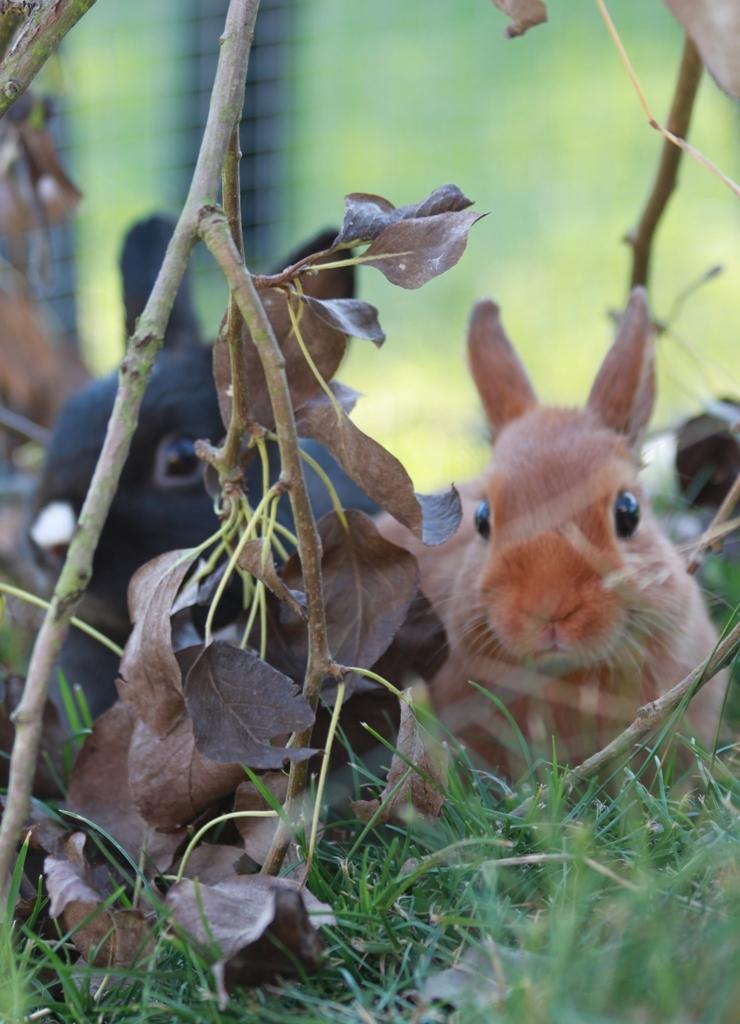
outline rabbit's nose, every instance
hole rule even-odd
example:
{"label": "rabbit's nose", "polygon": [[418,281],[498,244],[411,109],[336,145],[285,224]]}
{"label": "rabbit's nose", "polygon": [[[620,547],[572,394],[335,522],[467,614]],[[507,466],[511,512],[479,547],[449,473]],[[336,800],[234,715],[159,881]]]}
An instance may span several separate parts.
{"label": "rabbit's nose", "polygon": [[30,527],[29,536],[46,563],[55,566],[59,564],[63,558],[76,527],[77,517],[73,508],[68,502],[54,501],[42,508]]}

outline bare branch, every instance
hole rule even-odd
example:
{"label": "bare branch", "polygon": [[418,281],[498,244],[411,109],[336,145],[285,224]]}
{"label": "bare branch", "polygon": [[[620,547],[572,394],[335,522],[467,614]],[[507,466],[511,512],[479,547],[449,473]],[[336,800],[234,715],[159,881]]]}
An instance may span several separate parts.
{"label": "bare branch", "polygon": [[740,499],[740,474],[738,474],[732,486],[720,505],[712,521],[702,535],[693,550],[687,565],[687,572],[693,575],[701,565],[705,551],[711,548],[718,539],[718,527],[726,523]]}
{"label": "bare branch", "polygon": [[740,186],[695,147],[673,132],[662,126],[652,114],[641,85],[620,37],[608,11],[604,0],[596,0],[597,6],[600,12],[634,89],[643,112],[650,127],[657,131],[667,140],[687,153],[697,162],[703,166],[722,181],[736,196],[740,199]]}
{"label": "bare branch", "polygon": [[22,437],[29,439],[43,445],[48,443],[50,436],[49,430],[37,424],[21,414],[0,405],[0,427]]}
{"label": "bare branch", "polygon": [[[671,140],[665,138],[655,179],[637,226],[627,238],[633,249],[633,258],[630,287],[648,284],[653,237],[677,182],[677,174],[683,153]],[[686,35],[676,86],[667,122],[668,131],[683,139],[687,135],[695,99],[703,69],[702,61],[692,40]]]}
{"label": "bare branch", "polygon": [[[230,488],[241,480],[240,451],[244,434],[252,423],[248,403],[244,361],[241,353],[245,342],[244,321],[234,296],[230,292],[226,319],[222,326],[229,353],[232,394],[231,415],[227,433],[222,448],[214,453],[211,460],[218,473],[222,488],[227,495]],[[224,208],[233,240],[243,262],[244,248],[242,233],[239,167],[241,156],[239,136],[239,125],[237,121],[226,156],[223,172],[223,190]]]}
{"label": "bare branch", "polygon": [[[10,105],[25,91],[32,80],[64,37],[96,0],[57,0],[52,3],[25,4],[26,13],[31,5],[33,9],[28,15],[28,19],[0,64],[0,117],[4,114]],[[17,7],[22,14],[24,5],[18,3]]]}
{"label": "bare branch", "polygon": [[105,440],[68,554],[53,595],[51,604],[35,642],[23,696],[15,715],[16,734],[11,761],[7,803],[0,830],[0,888],[5,886],[13,859],[17,838],[27,816],[33,775],[40,741],[42,714],[48,691],[48,682],[73,614],[90,579],[93,556],[118,483],[136,426],[142,399],[197,232],[200,208],[214,201],[229,140],[242,106],[247,68],[259,0],[230,0],[206,126],[188,195],[154,287],[121,365],[118,389]]}
{"label": "bare branch", "polygon": [[706,684],[734,659],[740,649],[740,621],[727,636],[719,642],[712,655],[682,680],[656,700],[639,708],[633,722],[605,747],[568,772],[565,778],[566,783],[571,786],[577,781],[592,777],[613,759],[630,751],[637,741],[661,725],[682,702],[692,699],[699,691]]}
{"label": "bare branch", "polygon": [[[568,792],[577,784],[597,775],[602,769],[619,757],[630,752],[636,743],[663,723],[682,702],[689,702],[711,679],[732,662],[740,650],[740,621],[727,636],[719,642],[711,656],[659,698],[639,708],[633,722],[605,747],[565,773],[563,782]],[[514,813],[521,816],[529,809],[534,801],[541,802],[546,796],[548,787],[544,787],[517,806]]]}
{"label": "bare branch", "polygon": [[[313,709],[317,708],[323,679],[334,670],[328,645],[321,573],[321,545],[305,484],[291,397],[285,372],[284,358],[253,282],[233,241],[223,211],[213,208],[202,212],[200,229],[201,237],[222,269],[259,353],[275,418],[283,477],[291,503],[308,606],[308,658],[303,694]],[[305,789],[308,764],[291,765],[287,802],[289,815]],[[284,830],[280,830],[263,870],[274,874],[279,868],[288,840]],[[296,746],[305,746],[310,742],[311,728],[295,737]]]}

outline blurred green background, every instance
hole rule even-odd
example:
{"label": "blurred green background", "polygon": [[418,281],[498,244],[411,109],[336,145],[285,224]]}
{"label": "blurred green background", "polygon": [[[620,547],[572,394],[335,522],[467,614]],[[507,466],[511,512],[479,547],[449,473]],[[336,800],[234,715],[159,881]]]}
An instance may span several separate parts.
{"label": "blurred green background", "polygon": [[[549,23],[516,40],[505,39],[506,19],[485,0],[374,0],[304,0],[292,6],[288,126],[278,250],[287,250],[318,227],[341,220],[343,195],[351,191],[376,191],[398,204],[417,200],[442,183],[455,182],[491,214],[473,228],[467,252],[457,267],[417,292],[403,292],[371,269],[361,270],[361,293],[377,305],[389,340],[381,351],[357,341],[341,377],[367,395],[355,413],[358,423],[403,458],[420,488],[430,488],[474,473],[486,460],[485,430],[463,358],[464,323],[474,300],[494,295],[543,399],[569,403],[581,401],[611,335],[607,312],[625,302],[630,254],[621,239],[636,219],[652,179],[662,140],[648,127],[595,4],[551,0]],[[77,221],[80,323],[86,354],[98,371],[114,365],[122,342],[116,254],[130,221],[159,207],[176,211],[188,179],[172,149],[185,114],[176,96],[188,86],[176,0],[100,1],[69,36],[59,68],[70,112],[73,174],[85,194]],[[656,315],[665,317],[679,292],[715,264],[725,271],[690,298],[670,335],[660,337],[658,424],[666,425],[718,393],[740,393],[740,285],[740,208],[728,189],[702,167],[684,158],[677,192],[657,236],[651,296]],[[620,0],[612,12],[656,117],[665,118],[683,45],[681,31],[659,0]],[[727,173],[740,178],[739,109],[705,75],[695,111],[690,140]],[[204,321],[212,333],[223,308],[224,289],[202,259],[197,283]]]}

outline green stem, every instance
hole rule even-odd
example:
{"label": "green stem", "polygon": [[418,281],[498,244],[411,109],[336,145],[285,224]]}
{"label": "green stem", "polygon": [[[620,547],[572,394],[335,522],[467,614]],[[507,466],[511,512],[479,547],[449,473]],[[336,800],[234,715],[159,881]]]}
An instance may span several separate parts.
{"label": "green stem", "polygon": [[[74,616],[69,620],[72,625],[98,642],[120,658],[123,654],[123,649],[112,640],[87,623]],[[51,608],[51,603],[26,591],[6,583],[0,582],[0,593],[5,593],[33,606],[47,610]]]}

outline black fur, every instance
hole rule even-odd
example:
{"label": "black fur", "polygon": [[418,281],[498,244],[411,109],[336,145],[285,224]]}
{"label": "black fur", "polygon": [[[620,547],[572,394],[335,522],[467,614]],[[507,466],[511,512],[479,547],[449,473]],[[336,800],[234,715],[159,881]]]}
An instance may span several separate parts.
{"label": "black fur", "polygon": [[[204,439],[217,444],[224,433],[212,377],[210,348],[202,344],[187,277],[183,282],[143,403],[131,450],[95,555],[92,578],[79,615],[122,645],[130,629],[126,598],[129,580],[138,567],[164,551],[197,545],[217,528],[212,499],[207,495],[200,476],[182,487],[161,487],[154,476],[158,450],[170,438]],[[55,425],[35,503],[35,513],[53,501],[68,501],[79,514],[101,448],[116,393],[117,378],[114,374],[90,383],[66,403]],[[123,248],[121,262],[127,330],[131,332],[155,281],[172,229],[172,223],[157,215],[137,224],[129,233]],[[95,715],[114,701],[115,660],[103,647],[73,629],[65,644],[59,665],[70,683],[81,684]],[[345,474],[325,449],[314,441],[300,442],[329,474],[345,506],[373,513],[378,509]],[[325,486],[312,470],[305,468],[309,494],[317,518],[332,508]],[[262,470],[256,457],[247,468],[246,486],[253,505],[261,496]],[[325,232],[291,255],[279,268],[331,243],[334,232]],[[335,297],[352,295],[355,279],[351,269],[335,280]],[[289,527],[293,523],[286,495],[281,500],[279,519]],[[271,480],[278,478],[279,462],[275,444],[270,446]]]}

